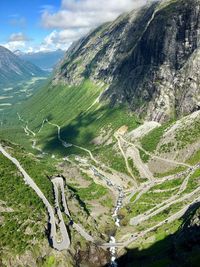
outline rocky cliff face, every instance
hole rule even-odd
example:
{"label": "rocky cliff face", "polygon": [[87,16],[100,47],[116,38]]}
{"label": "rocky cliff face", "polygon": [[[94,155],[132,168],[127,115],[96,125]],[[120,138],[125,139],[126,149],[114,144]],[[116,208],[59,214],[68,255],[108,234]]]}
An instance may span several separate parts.
{"label": "rocky cliff face", "polygon": [[108,99],[113,104],[128,102],[132,110],[137,111],[145,118],[157,121],[162,122],[172,117],[188,114],[200,108],[200,98],[199,79],[200,75],[199,64],[200,50],[199,46],[200,38],[200,0],[177,0],[171,1],[167,0],[156,2],[133,11],[120,17],[114,22],[103,25],[73,45],[68,51],[62,63],[54,80],[55,84],[61,78],[65,83],[76,84],[87,78],[94,80],[96,83],[103,82],[107,85],[107,90],[102,94],[102,99]]}

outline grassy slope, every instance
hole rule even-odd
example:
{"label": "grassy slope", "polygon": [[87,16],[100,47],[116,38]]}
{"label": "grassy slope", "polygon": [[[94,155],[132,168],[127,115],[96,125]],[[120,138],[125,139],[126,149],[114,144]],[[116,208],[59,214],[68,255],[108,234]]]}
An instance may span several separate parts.
{"label": "grassy slope", "polygon": [[153,152],[155,151],[158,144],[167,128],[172,124],[172,122],[168,122],[166,123],[165,123],[161,126],[154,129],[149,133],[142,138],[141,141],[142,146],[146,151]]}
{"label": "grassy slope", "polygon": [[[0,168],[1,172],[0,179],[0,207],[13,209],[11,212],[3,211],[1,209],[0,218],[0,259],[3,259],[2,267],[6,267],[8,262],[10,263],[15,262],[15,259],[20,257],[23,258],[23,255],[31,255],[28,257],[33,257],[33,262],[36,261],[38,266],[45,267],[49,266],[50,267],[57,266],[61,258],[56,256],[55,255],[50,248],[44,252],[45,246],[48,242],[45,230],[47,229],[47,213],[43,203],[34,191],[30,187],[25,184],[22,176],[18,170],[12,162],[2,155],[0,155]],[[7,145],[6,150],[18,159],[27,172],[34,180],[43,192],[50,202],[54,205],[53,196],[53,189],[50,181],[46,176],[55,174],[52,160],[48,159],[39,161],[34,158],[32,154],[27,154],[21,147],[5,142],[1,140],[1,142]],[[42,247],[43,252],[41,255],[41,248]],[[71,261],[69,256],[69,261]]]}
{"label": "grassy slope", "polygon": [[[14,165],[7,159],[2,155],[0,155],[0,167],[1,171],[0,188],[0,200],[5,201],[5,205],[13,209],[13,212],[1,212],[1,218],[3,218],[3,224],[1,225],[0,238],[0,251],[4,254],[7,248],[13,254],[19,254],[23,253],[26,249],[34,249],[35,245],[32,245],[32,241],[35,236],[37,242],[44,238],[44,215],[45,210],[42,202],[38,198],[34,191],[27,186],[25,184],[22,177],[19,173]],[[26,229],[31,228],[31,234],[26,233]]]}
{"label": "grassy slope", "polygon": [[[19,122],[17,118],[17,112],[22,116],[24,120],[29,122],[29,128],[37,132],[41,125],[43,119],[47,118],[53,123],[60,125],[62,129],[61,130],[62,138],[69,142],[88,147],[93,139],[100,134],[100,131],[104,128],[114,131],[123,125],[128,125],[130,130],[137,127],[140,123],[136,121],[136,117],[131,114],[125,106],[120,106],[111,108],[104,103],[98,104],[97,102],[91,109],[87,110],[94,102],[104,89],[104,87],[99,87],[89,80],[85,80],[81,85],[68,87],[70,86],[58,85],[56,86],[48,85],[41,90],[22,105],[15,108],[9,116],[6,123],[0,132],[0,136],[4,139],[7,139],[22,144],[30,150],[29,139],[24,133],[22,127],[23,123]],[[46,123],[42,131],[36,138],[38,140],[38,144],[44,147],[47,151],[54,150],[58,152],[63,151],[57,139],[57,128],[49,125]]]}
{"label": "grassy slope", "polygon": [[[49,84],[42,88],[32,97],[27,101],[23,102],[20,106],[15,106],[12,111],[8,114],[7,119],[4,124],[0,132],[0,136],[4,139],[8,139],[20,143],[26,142],[25,143],[26,148],[28,148],[28,139],[25,135],[21,127],[22,123],[18,121],[17,112],[24,118],[24,120],[29,122],[29,127],[37,132],[44,118],[48,118],[52,122],[62,125],[66,125],[75,118],[82,112],[86,110],[94,101],[100,93],[101,89],[95,86],[89,81],[85,81],[82,85],[74,87],[69,87],[61,85],[53,87]],[[40,137],[42,138],[42,142],[46,141],[47,136],[53,133],[53,136],[56,136],[56,128],[46,126]]]}
{"label": "grassy slope", "polygon": [[53,120],[61,125],[69,123],[72,120],[79,114],[87,109],[99,95],[101,91],[101,88],[95,85],[91,81],[87,80],[79,86],[66,86],[62,85],[54,86],[48,85],[44,88],[37,94],[28,101],[24,103],[23,107],[19,110],[23,115],[25,119],[29,121],[29,122],[33,128],[38,128],[44,118],[49,118],[49,120]]}

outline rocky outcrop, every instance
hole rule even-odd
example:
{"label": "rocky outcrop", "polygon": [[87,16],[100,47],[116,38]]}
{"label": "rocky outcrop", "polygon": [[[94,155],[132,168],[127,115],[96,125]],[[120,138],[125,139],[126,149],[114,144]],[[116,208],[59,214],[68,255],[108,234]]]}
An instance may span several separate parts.
{"label": "rocky outcrop", "polygon": [[89,78],[96,82],[103,82],[107,85],[106,90],[102,96],[102,100],[107,99],[114,105],[118,103],[123,103],[127,102],[132,110],[138,112],[144,117],[148,119],[163,122],[173,117],[185,115],[199,109],[200,105],[199,72],[199,56],[200,50],[199,46],[200,34],[200,0],[177,0],[173,1],[167,0],[165,1],[158,1],[123,15],[113,22],[109,23],[103,25],[74,44],[67,52],[65,58],[59,68],[54,80],[55,83],[61,79],[66,83],[75,84],[79,84],[85,79]]}
{"label": "rocky outcrop", "polygon": [[96,246],[90,245],[88,244],[86,249],[85,250],[81,250],[81,245],[80,247],[78,246],[76,250],[76,253],[74,258],[76,263],[76,266],[81,267],[93,267],[93,266],[97,267],[101,267],[107,264],[109,261],[110,256],[108,251],[106,251]]}

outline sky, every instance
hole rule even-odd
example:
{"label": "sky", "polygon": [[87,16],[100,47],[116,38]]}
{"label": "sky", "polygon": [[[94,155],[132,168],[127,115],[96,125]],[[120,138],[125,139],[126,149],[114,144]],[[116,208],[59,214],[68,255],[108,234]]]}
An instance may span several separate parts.
{"label": "sky", "polygon": [[148,0],[0,0],[0,26],[0,44],[6,47],[12,51],[19,50],[27,52],[50,51],[60,49],[67,50],[71,43],[86,34],[92,29],[101,24],[108,21],[112,21],[122,13],[129,11],[144,4]]}

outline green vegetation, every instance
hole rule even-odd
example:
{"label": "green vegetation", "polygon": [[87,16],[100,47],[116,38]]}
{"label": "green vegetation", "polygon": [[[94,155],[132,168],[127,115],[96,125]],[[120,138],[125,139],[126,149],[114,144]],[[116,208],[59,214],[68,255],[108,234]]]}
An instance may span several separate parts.
{"label": "green vegetation", "polygon": [[175,143],[171,142],[168,142],[168,143],[161,145],[160,150],[159,148],[159,153],[169,153],[174,150],[175,152],[175,147],[174,149]]}
{"label": "green vegetation", "polygon": [[87,201],[96,199],[100,199],[101,198],[108,193],[108,190],[104,187],[93,182],[86,188],[75,188],[77,194],[80,198],[82,200]]}
{"label": "green vegetation", "polygon": [[[44,206],[42,202],[37,196],[33,190],[27,186],[25,184],[22,177],[19,173],[15,166],[7,159],[2,155],[0,155],[0,167],[1,171],[0,184],[0,206],[4,206],[5,210],[6,211],[1,213],[3,224],[1,224],[0,239],[0,243],[1,253],[5,253],[8,248],[11,253],[22,254],[26,249],[34,249],[34,245],[31,243],[34,237],[38,242],[45,237],[44,229],[45,219],[45,211]],[[7,207],[13,210],[10,212],[6,212]]]}
{"label": "green vegetation", "polygon": [[177,179],[170,180],[163,183],[155,186],[151,189],[156,190],[162,189],[160,190],[162,190],[174,188],[181,185],[183,181],[183,179],[185,176],[182,177]]}
{"label": "green vegetation", "polygon": [[105,162],[107,166],[108,166],[113,169],[119,172],[125,173],[128,175],[130,175],[127,171],[126,165],[124,159],[121,155],[122,154],[117,153],[117,151],[113,148],[113,144],[105,146],[98,148],[94,151],[96,157],[97,156],[100,158],[101,162]]}
{"label": "green vegetation", "polygon": [[92,111],[87,113],[83,113],[79,115],[67,125],[62,130],[62,137],[70,142],[89,148],[94,149],[94,145],[90,142],[95,138],[102,134],[103,129],[105,140],[106,140],[119,128],[123,125],[127,125],[130,130],[135,128],[140,125],[138,121],[137,121],[136,117],[129,113],[126,107],[120,106],[111,108],[108,106],[104,105]]}
{"label": "green vegetation", "polygon": [[191,176],[190,178],[193,179],[200,178],[200,169],[197,169]]}
{"label": "green vegetation", "polygon": [[[44,88],[43,88],[29,100],[25,102],[22,111],[19,107],[19,113],[21,112],[25,119],[25,120],[29,120],[30,126],[38,129],[44,118],[48,118],[54,121],[60,125],[66,124],[76,118],[80,114],[86,111],[103,89],[98,87],[89,80],[85,80],[81,85],[77,86],[67,86],[60,84],[56,86],[53,86],[49,84]],[[32,114],[37,114],[33,118]]]}
{"label": "green vegetation", "polygon": [[[41,126],[43,120],[46,118],[51,122],[61,126],[61,137],[68,142],[87,147],[95,148],[91,143],[94,138],[100,135],[103,129],[105,132],[105,137],[109,131],[110,135],[121,126],[126,125],[131,130],[139,126],[140,124],[134,115],[130,112],[126,106],[116,106],[111,108],[103,102],[103,105],[93,103],[104,89],[103,87],[99,87],[89,80],[85,80],[80,86],[68,86],[60,84],[56,86],[48,85],[44,88],[40,90],[32,97],[21,105],[13,108],[9,115],[9,119],[4,124],[0,132],[1,137],[10,140],[23,143],[23,140],[26,140],[26,148],[28,148],[28,140],[32,137],[27,137],[21,128],[24,124],[18,121],[16,114],[18,112],[24,120],[29,122],[29,128],[37,133]],[[43,129],[37,136],[38,144],[42,146],[45,151],[54,151],[54,153],[66,153],[66,151],[61,145],[57,137],[57,128],[46,123],[45,122]],[[73,147],[68,150],[69,154],[73,153],[78,149]],[[15,132],[14,136],[9,133]],[[30,145],[28,150],[32,150]]]}
{"label": "green vegetation", "polygon": [[200,163],[200,150],[197,151],[197,152],[192,155],[192,157],[186,162],[192,165],[194,165],[198,163]]}
{"label": "green vegetation", "polygon": [[185,189],[184,193],[189,193],[191,192],[199,186],[200,176],[200,169],[197,169],[191,176],[188,182],[188,184],[186,190]]}
{"label": "green vegetation", "polygon": [[137,197],[138,193],[134,194],[135,195],[131,198],[130,202],[134,202]]}
{"label": "green vegetation", "polygon": [[[8,113],[11,108],[12,110],[14,104],[19,103],[22,101],[27,100],[32,94],[37,92],[47,81],[47,77],[35,77],[27,81],[19,82],[17,84],[13,84],[8,88],[2,88],[0,89],[1,93],[0,103],[1,107],[1,110],[3,107],[4,113]],[[3,121],[5,124],[7,120],[7,116],[2,115],[3,119]],[[11,105],[3,106],[3,104],[7,104],[6,103],[12,104]]]}
{"label": "green vegetation", "polygon": [[54,168],[55,165],[52,159],[51,158],[39,159],[41,160],[36,159],[33,155],[27,155],[25,151],[21,148],[16,146],[14,151],[11,150],[10,153],[16,157],[20,163],[31,177],[36,183],[51,203],[55,203],[54,202],[52,191],[52,184],[49,178],[47,177],[50,177],[57,173],[57,171],[55,167]]}
{"label": "green vegetation", "polygon": [[42,267],[52,267],[56,266],[56,260],[54,256],[49,256],[51,257],[46,258],[44,263],[43,263]]}
{"label": "green vegetation", "polygon": [[159,142],[163,135],[166,130],[173,122],[172,121],[170,122],[164,123],[163,125],[154,129],[142,138],[141,141],[142,146],[146,151],[153,152],[155,151]]}
{"label": "green vegetation", "polygon": [[[133,203],[137,196],[137,194],[136,194],[132,197],[131,201],[126,207],[126,208],[128,212],[128,217],[131,218],[140,214],[144,213],[148,210],[152,208],[157,204],[158,204],[163,201],[164,201],[168,198],[172,197],[178,190],[178,186],[180,186],[182,182],[182,179],[178,178],[180,179],[176,179],[169,181],[167,181],[161,184],[155,186],[151,188],[151,190],[141,196],[141,198],[135,203]],[[156,190],[163,190],[172,189],[175,188],[174,190],[159,192],[153,192]]]}
{"label": "green vegetation", "polygon": [[171,170],[167,172],[161,173],[156,173],[155,176],[159,178],[162,178],[163,177],[177,174],[186,170],[186,167],[182,166],[180,166],[176,167],[176,168]]}
{"label": "green vegetation", "polygon": [[34,151],[31,146],[32,145],[30,139],[25,133],[21,126],[16,126],[11,129],[10,126],[8,128],[4,128],[0,129],[0,140],[8,140],[13,143],[16,143],[22,146],[27,150],[25,151],[31,151],[29,152],[34,153]]}
{"label": "green vegetation", "polygon": [[136,168],[132,158],[128,158],[128,162],[129,166],[130,167],[135,178],[138,180],[141,178],[140,175],[140,174],[137,168]]}
{"label": "green vegetation", "polygon": [[98,185],[93,182],[86,188],[77,188],[76,187],[77,193],[81,199],[86,200],[90,200],[102,198],[104,195],[108,193],[108,190],[104,187],[100,185]]}
{"label": "green vegetation", "polygon": [[[98,87],[88,80],[79,86],[65,86],[63,85],[53,86],[49,84],[40,90],[33,96],[26,101],[23,102],[23,105],[15,106],[10,112],[8,119],[4,124],[2,129],[12,132],[17,127],[21,128],[23,123],[19,123],[16,114],[17,112],[22,116],[25,121],[29,121],[29,128],[37,132],[42,124],[43,119],[47,118],[51,121],[56,123],[60,125],[69,125],[74,119],[74,122],[79,119],[82,115],[98,96],[103,89]],[[57,146],[57,130],[55,126],[48,127],[45,125],[44,129],[38,137],[42,144],[46,144],[46,148],[53,148]],[[25,133],[21,137],[22,140],[25,136]],[[72,128],[72,125],[68,126]],[[16,139],[17,142],[20,139]]]}
{"label": "green vegetation", "polygon": [[144,163],[147,163],[149,161],[150,157],[150,156],[141,149],[139,149],[140,157]]}
{"label": "green vegetation", "polygon": [[100,201],[100,204],[105,207],[109,207],[107,208],[113,209],[114,203],[113,204],[113,199],[110,197],[106,197],[106,198]]}
{"label": "green vegetation", "polygon": [[199,118],[198,118],[193,121],[193,122],[182,127],[176,131],[176,135],[175,138],[177,142],[177,147],[178,149],[182,149],[188,145],[193,143],[198,140],[199,137],[200,139],[200,129]]}

